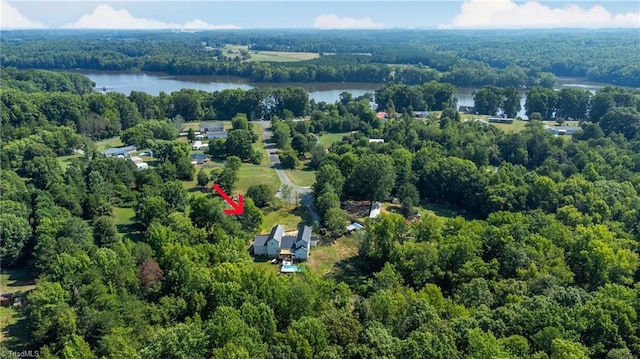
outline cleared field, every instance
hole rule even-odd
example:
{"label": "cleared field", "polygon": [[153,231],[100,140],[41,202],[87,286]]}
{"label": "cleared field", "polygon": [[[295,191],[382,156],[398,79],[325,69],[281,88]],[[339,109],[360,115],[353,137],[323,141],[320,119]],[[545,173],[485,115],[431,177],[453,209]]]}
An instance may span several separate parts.
{"label": "cleared field", "polygon": [[308,187],[312,186],[315,181],[316,170],[315,171],[308,167],[308,160],[303,162],[300,167],[293,170],[284,170],[289,179],[295,184],[299,186]]}
{"label": "cleared field", "polygon": [[336,142],[340,142],[344,136],[348,136],[352,133],[348,132],[344,132],[340,133],[326,133],[319,137],[318,142],[320,144],[326,148],[329,148],[332,144]]}
{"label": "cleared field", "polygon": [[248,61],[265,62],[293,62],[309,60],[314,59],[320,57],[319,53],[296,52],[289,52],[267,51],[251,51],[250,53],[251,57]]}
{"label": "cleared field", "polygon": [[108,148],[112,147],[116,147],[123,146],[123,144],[120,138],[121,137],[114,137],[112,138],[103,140],[96,142],[96,151],[101,152]]}
{"label": "cleared field", "polygon": [[57,160],[61,167],[63,171],[67,171],[66,170],[69,165],[69,162],[74,158],[80,158],[83,156],[79,154],[75,154],[73,155],[61,156],[57,157]]}
{"label": "cleared field", "polygon": [[246,61],[269,62],[294,62],[314,59],[320,57],[320,53],[302,52],[270,51],[266,51],[248,50],[248,46],[244,45],[225,45],[222,50],[223,56],[230,58],[234,58],[237,56],[243,56],[240,51],[249,51],[250,58]]}
{"label": "cleared field", "polygon": [[264,183],[272,185],[275,189],[280,185],[280,181],[274,169],[260,165],[256,165],[245,163],[240,167],[239,174],[239,180],[236,187],[235,193],[246,193],[249,186]]}
{"label": "cleared field", "polygon": [[[423,200],[419,204],[414,206],[415,209],[423,218],[427,216],[433,216],[445,218],[454,218],[460,216],[468,220],[474,219],[473,216],[465,211],[462,211],[450,205],[437,203],[428,202]],[[393,204],[386,202],[382,204],[382,213],[386,213],[390,212],[395,213],[400,213],[401,205],[399,204]]]}
{"label": "cleared field", "polygon": [[335,274],[342,270],[337,265],[357,256],[358,250],[358,242],[355,236],[344,236],[330,243],[321,243],[316,247],[311,249],[309,258],[305,264],[309,266],[313,271],[323,276]]}
{"label": "cleared field", "polygon": [[291,209],[284,207],[286,208],[268,208],[263,210],[264,216],[264,221],[261,227],[261,233],[268,233],[275,225],[279,224],[284,225],[286,231],[296,230],[301,223],[307,223],[303,220],[304,214],[302,211],[302,207],[299,209]]}
{"label": "cleared field", "polygon": [[114,214],[116,219],[116,223],[119,225],[128,225],[132,224],[135,216],[135,212],[133,208],[114,207]]}
{"label": "cleared field", "polygon": [[[10,350],[17,351],[24,349],[23,345],[28,344],[29,334],[24,316],[23,309],[15,308],[0,307],[0,347],[5,347]],[[0,293],[14,293],[14,295],[23,296],[29,291],[35,288],[36,285],[31,272],[26,268],[20,268],[3,270],[0,273]]]}

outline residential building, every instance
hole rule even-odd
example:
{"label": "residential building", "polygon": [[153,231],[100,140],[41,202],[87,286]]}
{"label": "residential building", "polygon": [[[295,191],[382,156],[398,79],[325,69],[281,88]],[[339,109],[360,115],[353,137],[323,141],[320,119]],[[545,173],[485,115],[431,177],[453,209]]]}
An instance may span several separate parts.
{"label": "residential building", "polygon": [[202,122],[199,127],[200,131],[199,131],[204,140],[205,136],[208,140],[219,138],[227,138],[227,133],[224,129],[224,126],[222,122]]}
{"label": "residential building", "polygon": [[195,165],[198,164],[202,164],[206,162],[208,162],[208,157],[204,154],[196,153],[191,155],[191,163]]}
{"label": "residential building", "polygon": [[545,125],[545,129],[550,133],[556,135],[573,135],[577,132],[582,130],[582,128],[578,126],[553,126]]}
{"label": "residential building", "polygon": [[373,220],[380,216],[381,210],[381,204],[378,202],[374,202],[371,207],[369,218]]}
{"label": "residential building", "polygon": [[303,226],[298,232],[297,236],[284,236],[284,226],[276,224],[268,235],[259,235],[254,237],[254,241],[252,247],[254,256],[266,256],[272,258],[294,258],[297,260],[306,260],[309,256],[310,248],[316,246],[316,238],[311,236],[313,229],[309,226]]}
{"label": "residential building", "polygon": [[134,146],[124,146],[126,147],[110,148],[109,148],[103,151],[102,154],[108,157],[128,156],[136,152],[137,148]]}
{"label": "residential building", "polygon": [[459,106],[459,112],[461,112],[467,114],[478,114],[474,106]]}

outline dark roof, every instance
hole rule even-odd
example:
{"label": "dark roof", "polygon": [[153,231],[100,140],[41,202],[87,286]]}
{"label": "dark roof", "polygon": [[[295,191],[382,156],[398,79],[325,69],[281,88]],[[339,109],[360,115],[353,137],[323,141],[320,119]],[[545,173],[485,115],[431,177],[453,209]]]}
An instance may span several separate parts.
{"label": "dark roof", "polygon": [[282,249],[289,249],[293,248],[296,240],[296,237],[290,236],[283,236],[282,238],[281,236],[280,247]]}
{"label": "dark roof", "polygon": [[113,148],[109,148],[102,152],[102,154],[107,155],[123,155],[133,151],[137,151],[135,146],[124,146],[126,147]]}
{"label": "dark roof", "polygon": [[200,159],[202,160],[206,159],[207,156],[205,154],[195,153],[191,155],[191,159],[196,160]]}
{"label": "dark roof", "polygon": [[296,242],[300,241],[301,240],[307,242],[305,243],[310,243],[311,241],[312,227],[304,225],[298,232],[297,239],[296,237]]}
{"label": "dark roof", "polygon": [[269,237],[268,235],[256,235],[254,239],[254,247],[256,247],[261,246],[259,247],[265,246],[267,241]]}

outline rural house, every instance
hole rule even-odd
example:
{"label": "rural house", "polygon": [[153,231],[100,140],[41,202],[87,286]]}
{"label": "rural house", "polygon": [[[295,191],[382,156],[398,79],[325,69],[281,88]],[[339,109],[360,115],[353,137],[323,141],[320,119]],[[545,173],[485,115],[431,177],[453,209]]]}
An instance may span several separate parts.
{"label": "rural house", "polygon": [[304,260],[308,259],[310,248],[316,246],[316,238],[311,236],[313,229],[309,226],[303,226],[298,232],[297,236],[284,236],[284,226],[276,224],[268,235],[261,235],[255,236],[252,248],[254,256],[266,256],[272,258],[294,258],[298,260]]}
{"label": "rural house", "polygon": [[224,126],[222,122],[202,122],[199,127],[200,131],[199,131],[202,136],[206,135],[206,138],[210,140],[220,138],[227,138],[227,133],[224,129]]}
{"label": "rural house", "polygon": [[114,157],[130,155],[136,152],[137,148],[134,146],[124,146],[126,147],[110,148],[109,148],[103,151],[102,154],[108,157]]}
{"label": "rural house", "polygon": [[369,218],[373,220],[380,216],[381,210],[381,204],[378,202],[374,202],[371,207]]}

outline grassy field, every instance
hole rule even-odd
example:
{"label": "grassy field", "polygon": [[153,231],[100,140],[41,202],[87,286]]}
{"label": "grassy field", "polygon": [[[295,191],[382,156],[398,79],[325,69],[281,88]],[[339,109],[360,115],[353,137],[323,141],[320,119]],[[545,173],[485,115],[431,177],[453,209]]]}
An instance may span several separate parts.
{"label": "grassy field", "polygon": [[114,207],[114,214],[116,221],[116,225],[120,234],[125,234],[129,232],[129,226],[133,223],[135,215],[135,209],[131,208]]}
{"label": "grassy field", "polygon": [[[294,62],[314,59],[320,57],[320,53],[302,52],[293,52],[271,51],[263,51],[249,50],[250,58],[246,61],[269,62]],[[248,51],[248,46],[244,45],[228,45],[228,44],[223,47],[222,52],[225,57],[234,58],[237,56],[242,56],[240,52],[241,50]],[[228,53],[230,49],[231,53]]]}
{"label": "grassy field", "polygon": [[72,154],[74,155],[61,156],[57,157],[57,160],[61,167],[63,171],[67,171],[66,170],[69,165],[69,162],[74,158],[80,158],[83,156],[79,154]]}
{"label": "grassy field", "polygon": [[261,227],[261,233],[268,233],[275,225],[279,224],[284,225],[286,231],[292,231],[297,229],[302,224],[311,224],[305,207],[301,206],[297,209],[291,208],[268,208],[263,210],[264,216],[264,221]]}
{"label": "grassy field", "polygon": [[[475,219],[472,215],[455,207],[445,204],[435,203],[422,200],[419,204],[414,207],[423,218],[427,216],[435,216],[445,218],[454,218],[460,216],[468,220]],[[390,212],[399,213],[401,208],[401,204],[394,204],[387,202],[382,203],[383,213]]]}
{"label": "grassy field", "polygon": [[329,148],[334,142],[338,142],[341,141],[344,136],[347,136],[351,134],[350,132],[344,132],[340,133],[326,133],[319,137],[319,144],[323,145],[325,148]]}
{"label": "grassy field", "polygon": [[315,181],[315,177],[316,171],[313,170],[308,166],[309,160],[303,161],[299,167],[293,170],[285,170],[286,174],[293,183],[299,186],[308,187],[312,186]]}
{"label": "grassy field", "polygon": [[306,263],[313,271],[323,276],[334,275],[340,271],[338,264],[356,256],[358,252],[358,242],[355,236],[345,236],[329,243],[321,243],[316,247],[311,249],[309,258]]}
{"label": "grassy field", "polygon": [[276,190],[280,183],[279,179],[274,169],[260,165],[256,165],[248,163],[244,163],[240,168],[239,173],[239,180],[236,186],[236,194],[237,192],[245,194],[249,186],[264,183],[273,185]]}
{"label": "grassy field", "polygon": [[298,169],[294,170],[286,170],[285,172],[291,181],[298,186],[309,187],[313,185],[315,181],[315,171],[308,169]]}
{"label": "grassy field", "polygon": [[103,140],[96,142],[96,151],[101,152],[108,148],[112,147],[116,147],[123,146],[123,144],[119,136],[108,139]]}
{"label": "grassy field", "polygon": [[[25,349],[22,345],[28,344],[28,331],[22,309],[0,307],[0,345],[10,350],[17,351]],[[0,292],[5,293],[9,292],[15,295],[23,296],[29,291],[35,288],[35,283],[31,273],[27,268],[15,268],[17,269],[3,270],[0,273]]]}

